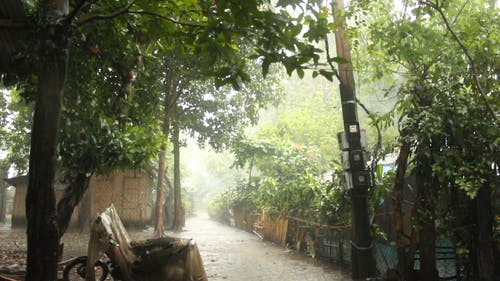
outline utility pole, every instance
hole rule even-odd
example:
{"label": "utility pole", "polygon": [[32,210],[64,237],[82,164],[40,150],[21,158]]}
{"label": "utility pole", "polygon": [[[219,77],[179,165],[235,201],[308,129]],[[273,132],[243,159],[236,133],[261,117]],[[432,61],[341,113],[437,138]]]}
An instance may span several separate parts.
{"label": "utility pole", "polygon": [[354,79],[348,39],[346,31],[346,25],[342,15],[344,8],[343,0],[336,0],[332,5],[332,9],[337,27],[335,34],[337,56],[345,59],[348,63],[340,63],[338,66],[338,72],[340,80],[340,89],[344,127],[344,131],[339,133],[339,145],[343,151],[342,158],[345,179],[348,190],[349,189],[352,202],[352,224],[351,233],[352,271],[352,278],[356,280],[374,277],[375,273],[375,262],[373,256],[373,248],[369,218],[368,214],[367,195],[367,190],[370,184],[370,174],[367,169],[365,152],[357,112],[357,108]]}

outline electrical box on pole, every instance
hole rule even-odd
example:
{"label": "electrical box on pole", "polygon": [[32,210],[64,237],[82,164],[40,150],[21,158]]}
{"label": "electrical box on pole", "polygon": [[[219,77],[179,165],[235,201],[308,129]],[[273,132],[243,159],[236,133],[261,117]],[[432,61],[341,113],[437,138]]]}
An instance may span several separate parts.
{"label": "electrical box on pole", "polygon": [[344,126],[344,131],[338,134],[339,146],[343,152],[341,152],[345,183],[349,191],[352,202],[352,223],[351,238],[352,260],[352,278],[356,280],[368,278],[375,276],[375,261],[373,255],[373,248],[371,231],[368,212],[367,195],[367,190],[370,185],[370,174],[366,166],[368,155],[365,150],[366,140],[365,133],[360,128],[357,113],[357,107],[355,91],[354,77],[352,67],[348,39],[346,35],[345,22],[339,15],[343,14],[344,6],[343,0],[338,0],[332,4],[335,23],[337,27],[335,34],[337,56],[345,59],[347,63],[338,64],[338,72],[340,80],[340,91],[342,106],[342,111]]}

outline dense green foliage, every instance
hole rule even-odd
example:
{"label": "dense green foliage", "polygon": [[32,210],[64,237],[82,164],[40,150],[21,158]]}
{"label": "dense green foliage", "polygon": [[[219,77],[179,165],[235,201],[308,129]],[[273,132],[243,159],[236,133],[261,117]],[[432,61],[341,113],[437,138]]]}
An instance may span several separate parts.
{"label": "dense green foliage", "polygon": [[345,193],[337,170],[334,174],[321,169],[317,153],[308,148],[286,142],[274,143],[269,140],[262,139],[258,141],[244,140],[233,147],[236,158],[235,165],[249,170],[248,181],[241,181],[212,200],[209,210],[211,216],[221,220],[227,220],[230,209],[242,209],[259,212],[264,211],[269,214],[291,215],[306,218],[316,222],[346,223],[346,208]]}
{"label": "dense green foliage", "polygon": [[207,145],[218,151],[229,148],[236,140],[243,137],[245,128],[256,124],[259,118],[259,111],[269,105],[278,103],[283,97],[283,91],[279,85],[279,80],[281,76],[281,72],[277,70],[269,75],[264,79],[261,73],[260,65],[255,62],[249,62],[246,69],[250,79],[240,83],[236,89],[229,85],[220,86],[212,79],[203,78],[194,79],[188,76],[186,81],[182,82],[181,90],[175,115],[175,122],[191,137],[197,140],[200,146]]}
{"label": "dense green foliage", "polygon": [[[347,198],[337,168],[332,164],[337,157],[336,133],[341,130],[338,100],[331,89],[323,91],[313,82],[303,89],[292,86],[297,92],[276,110],[275,120],[260,128],[251,141],[243,138],[243,127],[255,123],[260,109],[282,98],[274,79],[261,83],[264,77],[273,78],[271,64],[281,63],[288,74],[321,76],[332,82],[337,72],[330,63],[345,63],[345,59],[336,57],[325,60],[328,36],[337,26],[331,22],[333,12],[329,2],[316,0],[244,1],[176,1],[113,1],[73,1],[70,15],[61,21],[70,56],[59,142],[58,158],[63,175],[70,183],[77,175],[107,172],[121,167],[144,167],[166,141],[157,120],[166,101],[173,75],[177,77],[175,90],[181,93],[171,117],[192,136],[218,150],[229,147],[236,155],[236,166],[248,171],[248,177],[213,201],[210,212],[220,219],[227,218],[230,209],[237,207],[302,217],[332,224],[348,222]],[[451,238],[461,253],[475,260],[490,260],[497,241],[492,240],[492,231],[498,227],[498,148],[500,141],[498,125],[500,58],[500,15],[496,1],[470,0],[442,1],[352,1],[347,13],[353,45],[353,61],[361,100],[368,109],[380,98],[383,105],[362,118],[387,131],[382,133],[386,152],[400,153],[409,163],[408,171],[401,164],[397,173],[388,173],[384,178],[379,169],[373,171],[373,185],[370,191],[372,213],[389,198],[401,201],[392,184],[412,175],[416,177],[415,202],[410,232],[403,235],[410,246],[433,247],[437,234]],[[0,148],[9,152],[7,161],[21,173],[27,170],[28,141],[32,116],[29,103],[34,100],[38,82],[36,68],[1,74],[3,84],[16,89],[3,93],[0,102]],[[34,35],[45,24],[41,19],[49,1],[26,1],[30,29],[18,58],[34,67],[40,61],[33,49],[40,47]],[[474,280],[492,271],[479,262],[464,274]],[[375,130],[369,130],[369,142],[379,144],[374,135]],[[431,257],[422,267],[435,266]],[[479,243],[485,236],[489,242],[486,246]]]}
{"label": "dense green foliage", "polygon": [[2,96],[1,101],[3,110],[2,111],[0,122],[2,126],[0,136],[0,149],[5,152],[5,164],[17,171],[19,173],[26,173],[28,169],[29,147],[29,135],[28,133],[31,129],[32,124],[31,120],[32,116],[32,106],[26,104],[23,100],[21,94],[23,92],[16,88],[13,88],[8,91],[5,90],[1,91]]}
{"label": "dense green foliage", "polygon": [[[66,85],[67,91],[64,101],[63,121],[60,144],[61,167],[69,174],[74,174],[78,172],[91,172],[106,173],[118,168],[139,168],[144,167],[159,148],[162,141],[159,135],[160,130],[159,123],[152,114],[144,114],[143,112],[154,112],[158,109],[157,104],[150,102],[158,98],[158,85],[152,82],[157,78],[144,70],[144,66],[135,61],[129,63],[120,61],[120,56],[111,51],[112,46],[98,46],[96,50],[84,48],[75,48],[70,60],[69,77]],[[73,42],[77,47],[94,42],[104,42],[102,38],[81,35],[86,39]],[[120,33],[115,40],[116,44],[125,39]],[[138,81],[133,81],[127,75],[139,75]],[[142,57],[137,54],[130,59],[138,60]]]}
{"label": "dense green foliage", "polygon": [[[317,62],[314,48],[309,42],[302,42],[297,37],[303,27],[303,21],[319,29],[322,25],[314,24],[313,19],[322,15],[316,0],[306,7],[311,13],[306,20],[302,17],[295,18],[286,11],[287,6],[296,6],[300,1],[279,2],[273,10],[265,1],[240,2],[224,1],[158,1],[136,1],[92,2],[82,1],[74,3],[67,24],[74,24],[70,36],[71,63],[68,86],[74,96],[80,96],[90,92],[95,96],[103,92],[113,96],[101,106],[108,108],[101,119],[117,120],[123,124],[122,119],[135,117],[119,116],[139,108],[144,112],[154,112],[157,96],[165,77],[165,69],[161,69],[164,57],[168,57],[170,50],[175,49],[186,57],[197,58],[197,69],[191,67],[189,71],[214,78],[216,87],[229,83],[235,88],[242,88],[241,83],[257,78],[246,71],[246,60],[250,57],[260,57],[266,75],[271,62],[283,62],[289,73],[296,69],[301,69],[310,61]],[[2,74],[8,86],[20,84],[27,100],[32,100],[36,87],[36,68]],[[38,42],[31,40],[22,43],[25,48],[19,52],[22,59],[36,63],[38,57],[32,52]],[[45,6],[35,1],[28,1],[26,6],[30,23],[35,26],[38,19],[37,15]],[[249,42],[254,46],[244,55],[240,55],[241,43]],[[67,110],[78,110],[70,101],[78,102],[78,98],[68,97]],[[309,41],[317,40],[320,34],[310,31],[307,35]],[[99,105],[95,103],[85,103],[84,108]],[[256,109],[252,111],[250,120],[255,120]],[[244,88],[257,94],[258,89]],[[139,125],[135,119],[130,125]],[[37,36],[25,36],[32,39]],[[95,143],[89,142],[89,147]]]}
{"label": "dense green foliage", "polygon": [[339,97],[336,95],[337,91],[337,86],[324,79],[304,77],[302,80],[298,80],[296,76],[282,80],[283,87],[287,92],[287,96],[277,107],[272,109],[269,114],[272,114],[272,119],[260,124],[258,135],[263,136],[267,138],[276,140],[280,139],[304,146],[316,152],[321,169],[327,169],[333,160],[339,158],[339,153],[336,133],[342,130],[341,113],[339,109]]}
{"label": "dense green foliage", "polygon": [[[394,10],[390,1],[377,1],[366,18],[367,30],[359,47],[368,51],[362,63],[375,74],[373,81],[378,84],[391,78],[397,81],[386,87],[386,91],[397,96],[396,108],[382,119],[388,125],[396,125],[400,133],[398,144],[401,150],[410,149],[408,173],[416,176],[417,183],[415,189],[416,203],[412,218],[412,229],[404,235],[419,234],[421,247],[434,244],[437,235],[426,236],[421,233],[436,231],[438,235],[452,239],[462,254],[467,253],[467,258],[484,259],[482,264],[469,263],[465,267],[464,278],[476,279],[492,274],[493,256],[491,236],[498,222],[494,219],[498,211],[498,203],[495,207],[495,190],[498,186],[498,111],[499,101],[498,66],[500,62],[499,50],[498,11],[491,2],[479,1],[422,1],[418,3],[406,2],[403,10]],[[490,239],[490,244],[481,249],[477,249],[477,239]],[[397,116],[398,122],[394,124],[393,116]],[[417,243],[414,239],[408,243]]]}
{"label": "dense green foliage", "polygon": [[[409,148],[408,170],[401,173],[389,172],[383,176],[379,169],[374,170],[373,185],[370,191],[372,213],[389,200],[407,200],[394,193],[394,182],[402,181],[408,176],[417,177],[412,196],[416,196],[411,218],[409,232],[401,233],[403,241],[412,248],[418,243],[422,252],[433,247],[438,236],[452,239],[462,256],[479,262],[465,263],[463,277],[475,280],[483,276],[491,276],[494,266],[495,242],[491,236],[498,225],[498,203],[496,199],[498,188],[498,148],[499,136],[498,123],[499,89],[498,80],[500,60],[499,53],[499,13],[494,1],[407,1],[396,7],[392,1],[372,1],[369,6],[360,1],[348,13],[352,18],[350,33],[354,43],[353,60],[363,96],[361,100],[369,110],[377,97],[384,98],[385,104],[375,109],[376,114],[369,114],[371,124],[390,129],[384,136],[383,152],[401,152]],[[303,162],[268,145],[278,139],[314,147],[315,151],[323,151],[317,144],[327,144],[329,139],[315,140],[320,134],[312,132],[318,123],[310,120],[322,110],[319,105],[312,115],[305,109],[291,110],[280,116],[265,131],[272,141],[247,150],[250,156],[263,151],[285,167],[273,162],[256,163],[259,180],[240,185],[222,196],[224,204],[219,205],[219,209],[234,207],[243,198],[253,198],[251,206],[255,208],[274,208],[284,213],[300,210],[301,204],[314,205],[310,199],[317,195],[313,186],[321,186],[317,180],[308,181],[308,168],[317,171],[317,163]],[[423,266],[427,269],[434,266],[432,259],[424,253]],[[338,201],[323,200],[331,207]],[[253,163],[253,158],[247,158],[246,163]],[[342,201],[342,197],[331,196],[336,200]],[[488,246],[480,240],[489,239]],[[280,171],[280,175],[273,174],[274,169]],[[299,168],[299,172],[289,165]],[[323,186],[319,190],[329,190]]]}
{"label": "dense green foliage", "polygon": [[[445,187],[451,181],[453,186],[457,186],[471,197],[475,197],[477,190],[484,182],[493,180],[497,160],[496,149],[499,138],[496,118],[489,115],[487,106],[498,108],[498,65],[500,60],[498,45],[492,45],[500,36],[497,28],[498,18],[497,9],[484,8],[484,3],[455,3],[451,2],[436,9],[424,4],[411,7],[412,14],[400,19],[395,15],[391,18],[376,18],[373,24],[378,27],[370,33],[371,51],[379,53],[385,51],[385,56],[391,64],[382,65],[387,68],[392,66],[399,71],[404,71],[407,78],[398,90],[397,112],[401,121],[399,125],[404,142],[410,143],[415,148],[415,166],[431,165]],[[438,15],[438,11],[444,12],[446,17],[454,18],[454,29],[459,32],[465,46],[473,58],[479,73],[473,73],[467,58]],[[477,75],[486,95],[485,101],[476,84]],[[476,40],[484,36],[485,40]]]}

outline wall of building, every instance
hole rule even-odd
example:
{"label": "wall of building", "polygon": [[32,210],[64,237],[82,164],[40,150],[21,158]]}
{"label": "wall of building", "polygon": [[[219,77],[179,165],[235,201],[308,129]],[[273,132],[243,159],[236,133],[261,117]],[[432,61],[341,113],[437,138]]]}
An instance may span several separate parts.
{"label": "wall of building", "polygon": [[[27,222],[26,223],[25,201],[27,190],[27,182],[22,183],[15,187],[15,192],[12,211],[12,227],[25,227]],[[76,207],[73,214],[70,224],[72,226],[76,224],[78,216],[79,208],[80,207]],[[57,202],[63,195],[63,190],[56,190],[56,198]]]}
{"label": "wall of building", "polygon": [[[151,222],[152,206],[150,206],[151,194],[150,181],[148,176],[144,173],[132,171],[122,171],[116,172],[108,176],[95,176],[91,178],[88,191],[86,196],[90,196],[90,215],[89,222],[99,213],[103,211],[112,204],[114,204],[123,222],[127,226],[143,227]],[[12,214],[12,227],[26,227],[25,202],[27,187],[27,176],[26,179],[17,180],[15,184],[16,189]],[[81,205],[81,203],[74,211],[71,221],[70,227],[76,226]],[[62,184],[56,188],[56,199],[58,200],[62,197],[63,191]]]}
{"label": "wall of building", "polygon": [[113,203],[123,222],[127,226],[143,226],[151,222],[152,206],[150,206],[151,195],[150,182],[147,176],[133,171],[126,171],[121,173],[117,173],[107,176],[99,176],[92,178],[90,183],[91,199],[91,216],[94,217],[99,213],[103,211]]}

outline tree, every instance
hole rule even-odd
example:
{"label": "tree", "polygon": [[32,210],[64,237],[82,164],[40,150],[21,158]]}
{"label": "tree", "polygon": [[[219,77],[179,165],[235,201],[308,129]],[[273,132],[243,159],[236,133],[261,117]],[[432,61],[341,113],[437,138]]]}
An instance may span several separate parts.
{"label": "tree", "polygon": [[[162,131],[164,139],[168,139],[170,128],[172,115],[174,114],[179,96],[181,92],[179,88],[179,76],[174,67],[178,61],[174,59],[169,60],[164,64],[166,76],[165,79],[165,88],[163,100],[163,120]],[[163,197],[164,181],[165,177],[166,171],[165,159],[166,155],[166,145],[164,145],[159,153],[158,166],[158,178],[155,215],[155,232],[157,236],[163,236],[163,212],[164,206]],[[169,217],[175,218],[175,210],[166,205],[166,210],[174,210],[174,214]],[[164,203],[172,202],[173,196],[171,192],[169,195],[170,200]],[[174,192],[174,189],[170,187],[170,191]]]}
{"label": "tree", "polygon": [[[170,124],[174,120],[177,125],[193,136],[197,137],[199,144],[203,145],[207,143],[212,147],[219,150],[241,136],[244,127],[257,121],[259,109],[281,97],[279,89],[275,87],[275,74],[269,75],[269,79],[263,80],[256,63],[248,63],[244,69],[250,76],[244,80],[239,80],[235,85],[227,86],[221,85],[226,82],[204,76],[204,72],[208,70],[199,65],[199,56],[195,61],[192,56],[175,50],[165,55],[164,66],[166,70],[166,88],[164,100],[164,134],[166,138],[169,134]],[[180,190],[180,176],[178,172],[174,177],[174,193],[168,198],[175,197],[174,220],[173,228],[179,231],[183,228],[177,222],[182,221],[183,214]],[[155,232],[160,235],[162,231],[161,218],[159,214],[163,208],[162,189],[163,183],[158,180],[155,227]],[[164,156],[160,155],[159,164],[159,180],[164,173]],[[174,171],[180,171],[179,163],[174,161]],[[177,142],[173,140],[175,148]],[[209,56],[204,59],[211,59]]]}
{"label": "tree", "polygon": [[174,168],[174,184],[173,188],[174,206],[174,218],[172,227],[173,231],[181,231],[185,224],[185,209],[181,197],[181,183],[180,160],[180,133],[179,126],[174,123],[173,129],[173,133],[172,137],[173,141]]}
{"label": "tree", "polygon": [[29,149],[30,137],[26,132],[30,132],[32,125],[33,104],[25,101],[23,94],[21,89],[11,88],[3,92],[3,96],[7,98],[7,105],[3,106],[2,129],[1,140],[2,148],[7,152],[5,162],[9,167],[7,168],[12,168],[19,174],[24,174],[28,172]]}
{"label": "tree", "polygon": [[[63,181],[69,184],[62,198],[58,203],[58,222],[62,235],[68,224],[73,210],[81,199],[87,189],[90,177],[95,174],[105,174],[121,168],[147,168],[148,162],[162,143],[159,125],[151,114],[145,114],[141,111],[152,112],[157,111],[157,104],[149,102],[158,98],[156,84],[149,84],[151,78],[145,71],[141,71],[140,56],[132,52],[132,56],[121,58],[122,65],[117,65],[118,58],[112,51],[109,46],[101,46],[98,53],[85,59],[85,55],[92,51],[86,48],[80,49],[75,48],[74,54],[70,60],[71,64],[67,86],[68,92],[64,100],[63,121],[65,125],[62,129],[59,153],[60,157],[60,175]],[[75,40],[75,44],[90,44],[101,38],[86,36],[85,43]],[[131,82],[134,73],[141,78]],[[96,68],[101,75],[94,75]]]}
{"label": "tree", "polygon": [[[288,139],[295,144],[311,148],[317,152],[323,169],[326,170],[332,165],[332,161],[338,159],[338,143],[336,135],[331,132],[337,132],[341,130],[341,125],[340,114],[334,111],[337,107],[338,102],[337,98],[333,96],[332,89],[327,87],[322,91],[315,87],[315,93],[308,87],[305,89],[301,89],[292,81],[286,81],[284,86],[286,90],[287,95],[282,103],[276,107],[274,121],[262,126],[258,135],[262,136],[267,135],[275,139],[281,138]],[[318,79],[310,79],[304,78],[304,83],[308,84],[319,83]]]}
{"label": "tree", "polygon": [[[178,107],[175,117],[180,127],[185,130],[187,134],[196,139],[201,146],[207,145],[216,150],[220,151],[231,146],[233,142],[243,137],[244,129],[251,125],[255,125],[259,118],[259,110],[263,109],[270,105],[276,105],[283,97],[283,90],[279,84],[279,80],[282,76],[280,69],[273,69],[273,73],[264,78],[261,72],[261,65],[255,61],[248,61],[245,65],[245,78],[238,81],[237,85],[221,85],[219,79],[205,78],[192,79],[192,76],[185,76],[182,86],[183,93],[179,96]],[[248,57],[248,46],[242,45],[239,56]]]}
{"label": "tree", "polygon": [[[495,153],[490,144],[496,142],[498,135],[496,115],[498,104],[492,97],[498,94],[498,87],[495,78],[498,58],[498,46],[492,46],[491,41],[498,37],[495,11],[484,1],[444,3],[423,1],[418,3],[408,3],[401,16],[390,13],[390,6],[380,6],[385,16],[374,18],[367,48],[372,53],[384,54],[386,69],[404,73],[404,83],[395,86],[398,90],[397,111],[399,115],[400,142],[400,154],[396,182],[396,207],[401,200],[401,185],[405,176],[406,163],[411,163],[409,169],[417,176],[416,193],[417,197],[412,217],[418,223],[411,233],[404,233],[409,238],[410,251],[404,251],[404,238],[398,241],[400,263],[398,269],[405,279],[411,280],[413,272],[411,260],[419,240],[421,255],[421,279],[437,280],[435,249],[437,233],[451,237],[459,251],[469,252],[472,268],[460,273],[473,279],[493,280],[495,266],[493,241],[490,237],[493,227],[491,186],[497,172]],[[397,219],[396,230],[402,235],[401,220]],[[448,223],[437,225],[436,220],[444,217]],[[463,229],[464,225],[477,225],[476,229]],[[396,214],[401,214],[401,208],[396,208]],[[476,65],[481,65],[479,73]],[[489,39],[477,40],[484,37]]]}
{"label": "tree", "polygon": [[[296,146],[286,141],[274,142],[266,138],[259,140],[243,140],[235,144],[233,151],[236,157],[235,166],[242,168],[248,165],[249,172],[249,181],[244,185],[244,189],[250,191],[254,190],[254,201],[258,207],[270,213],[304,217],[308,215],[309,207],[313,199],[315,191],[319,182],[318,178],[321,171],[318,166],[318,159],[315,153],[304,147]],[[253,170],[257,171],[258,176],[253,176]]]}
{"label": "tree", "polygon": [[[127,35],[121,43],[129,51],[136,42],[153,42],[163,44],[168,48],[174,45],[193,50],[195,54],[212,54],[210,64],[218,63],[207,75],[216,76],[219,84],[229,83],[236,85],[247,77],[241,69],[242,64],[236,55],[235,41],[240,37],[253,38],[257,56],[262,58],[263,71],[266,75],[271,63],[279,62],[284,64],[289,74],[296,70],[302,77],[304,65],[310,62],[317,63],[316,50],[313,45],[296,39],[302,28],[302,21],[311,22],[308,38],[312,41],[322,35],[317,31],[326,26],[324,20],[314,25],[310,18],[299,17],[292,19],[286,6],[298,7],[299,1],[279,1],[274,11],[264,2],[204,1],[199,2],[189,1],[124,1],[104,2],[78,1],[71,8],[68,1],[56,1],[42,0],[34,3],[31,10],[34,29],[42,32],[38,44],[40,52],[35,55],[29,50],[25,52],[28,64],[40,66],[36,76],[29,71],[27,76],[15,76],[14,82],[33,80],[37,90],[33,128],[31,132],[31,147],[29,171],[29,185],[26,205],[28,221],[28,269],[27,280],[54,280],[58,244],[61,233],[58,228],[55,197],[53,187],[56,163],[60,114],[70,48],[68,44],[80,31],[97,27],[106,31],[102,33]],[[124,73],[118,64],[111,75],[112,79],[127,78],[120,83],[127,102],[132,95],[134,73],[130,67]],[[70,197],[65,206],[75,205],[82,197],[78,195],[84,188],[69,187]],[[94,46],[83,45],[77,46],[95,53],[99,51],[99,44],[110,42],[106,39],[98,42],[93,40]],[[320,15],[318,5],[312,1],[307,8]],[[106,75],[108,68],[95,69],[94,75]],[[84,186],[84,179],[78,178],[79,186]],[[125,114],[130,108],[126,106],[121,108]],[[125,120],[121,119],[117,123],[125,125]],[[164,38],[175,37],[175,42]],[[320,73],[329,77],[328,71]],[[129,25],[126,19],[134,19]],[[154,49],[147,53],[155,55]],[[111,24],[96,24],[105,21]]]}
{"label": "tree", "polygon": [[[218,82],[209,80],[195,80],[186,82],[187,91],[180,96],[179,106],[176,112],[175,121],[180,126],[189,134],[198,140],[198,144],[202,146],[208,145],[217,151],[231,146],[243,136],[245,127],[257,123],[259,110],[271,103],[276,103],[282,96],[276,80],[281,72],[277,71],[270,75],[264,80],[258,69],[259,65],[255,63],[249,62],[247,71],[249,76],[248,81],[241,81],[236,88],[227,86],[217,87]],[[175,164],[174,169],[178,169],[178,164]],[[175,210],[180,210],[177,206]],[[180,196],[174,193],[179,198]]]}
{"label": "tree", "polygon": [[[6,217],[7,188],[8,186],[4,183],[0,183],[0,223],[5,223]],[[5,163],[4,159],[0,159],[0,176],[5,179],[8,175],[8,169],[6,169],[7,165]]]}
{"label": "tree", "polygon": [[54,186],[55,166],[56,168],[57,135],[59,128],[59,121],[64,84],[66,79],[68,51],[66,32],[69,27],[60,24],[69,9],[69,1],[46,1],[42,6],[40,17],[43,28],[41,32],[39,60],[40,60],[38,79],[39,80],[34,113],[30,155],[28,190],[26,200],[26,214],[28,222],[27,229],[28,250],[27,257],[27,271],[26,280],[53,280],[57,279],[56,265],[58,260],[59,234],[56,219],[56,207]]}

